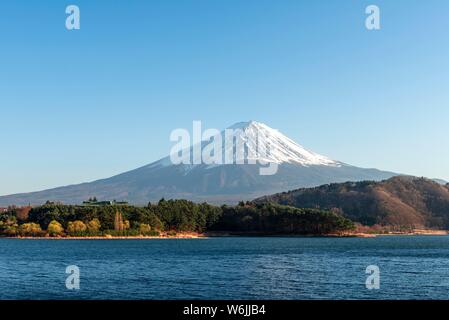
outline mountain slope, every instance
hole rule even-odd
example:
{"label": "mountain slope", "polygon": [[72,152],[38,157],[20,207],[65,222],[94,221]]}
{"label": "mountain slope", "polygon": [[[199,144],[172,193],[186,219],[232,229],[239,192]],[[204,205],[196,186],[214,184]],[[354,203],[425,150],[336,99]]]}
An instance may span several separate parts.
{"label": "mountain slope", "polygon": [[405,226],[449,229],[449,185],[444,186],[429,179],[405,176],[397,176],[381,182],[367,181],[325,185],[313,188],[305,188],[264,197],[254,200],[259,203],[270,202],[299,207],[328,209],[340,211],[346,217],[354,221],[367,225],[379,224],[386,225]]}
{"label": "mountain slope", "polygon": [[[207,201],[213,203],[235,203],[241,200],[249,200],[263,195],[301,187],[309,187],[334,182],[370,180],[381,180],[389,178],[397,174],[373,169],[365,169],[352,166],[328,158],[306,149],[279,132],[261,123],[253,121],[238,123],[230,127],[235,147],[225,143],[223,134],[217,139],[221,139],[221,151],[222,159],[231,153],[232,165],[225,161],[205,164],[198,160],[193,147],[189,149],[190,159],[189,164],[173,164],[169,156],[146,166],[106,179],[31,193],[19,194],[0,197],[0,206],[12,205],[40,204],[48,200],[69,203],[79,203],[94,196],[101,200],[121,200],[136,204],[145,204],[149,201],[156,201],[163,197],[168,198],[183,198],[195,201]],[[268,165],[276,164],[278,171],[273,175],[260,175],[260,169]],[[238,158],[237,146],[241,146],[243,158]],[[260,152],[260,146],[266,146],[267,152]],[[243,160],[242,164],[236,164],[238,159]],[[203,142],[201,148],[208,144]]]}

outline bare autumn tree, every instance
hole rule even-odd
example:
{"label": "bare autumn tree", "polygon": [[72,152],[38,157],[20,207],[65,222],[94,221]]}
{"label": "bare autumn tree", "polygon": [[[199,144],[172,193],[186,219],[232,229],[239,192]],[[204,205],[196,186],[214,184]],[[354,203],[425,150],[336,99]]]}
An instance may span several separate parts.
{"label": "bare autumn tree", "polygon": [[29,214],[32,208],[31,206],[26,206],[24,207],[23,207],[15,209],[16,211],[16,216],[19,221],[24,221],[28,220]]}
{"label": "bare autumn tree", "polygon": [[114,230],[118,231],[119,229],[119,214],[117,210],[116,212],[114,222]]}
{"label": "bare autumn tree", "polygon": [[122,231],[124,230],[124,226],[122,214],[121,212],[117,211],[115,215],[114,228],[117,231]]}
{"label": "bare autumn tree", "polygon": [[120,211],[119,218],[119,230],[122,231],[124,230],[124,226],[122,214]]}

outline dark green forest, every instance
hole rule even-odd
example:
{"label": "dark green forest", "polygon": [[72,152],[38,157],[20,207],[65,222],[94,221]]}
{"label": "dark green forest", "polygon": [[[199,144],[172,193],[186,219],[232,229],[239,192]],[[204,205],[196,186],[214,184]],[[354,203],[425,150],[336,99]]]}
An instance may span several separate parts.
{"label": "dark green forest", "polygon": [[5,236],[45,236],[49,237],[74,236],[102,236],[106,235],[115,236],[158,236],[163,232],[169,235],[174,235],[178,232],[214,233],[225,232],[233,234],[290,235],[321,235],[333,233],[341,233],[353,229],[355,225],[351,221],[333,212],[313,209],[302,209],[269,203],[257,204],[251,202],[241,203],[236,206],[213,206],[206,203],[198,204],[185,200],[162,200],[155,204],[150,203],[145,207],[141,207],[126,205],[107,205],[103,206],[77,205],[68,205],[49,203],[35,207],[10,208],[6,211],[0,214],[0,235]]}

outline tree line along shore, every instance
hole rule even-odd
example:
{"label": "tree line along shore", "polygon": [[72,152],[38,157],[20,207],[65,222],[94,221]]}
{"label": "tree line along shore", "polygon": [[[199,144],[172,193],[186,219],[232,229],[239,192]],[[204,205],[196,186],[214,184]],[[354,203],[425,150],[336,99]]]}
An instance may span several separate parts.
{"label": "tree line along shore", "polygon": [[145,237],[195,237],[204,233],[225,234],[280,235],[315,235],[344,234],[352,231],[355,227],[353,222],[334,212],[314,209],[303,209],[270,203],[258,204],[252,202],[240,203],[235,206],[215,206],[205,203],[199,204],[184,200],[166,200],[162,199],[157,203],[150,203],[144,207],[134,206],[126,204],[122,205],[110,204],[99,206],[92,202],[88,205],[67,205],[48,202],[44,205],[32,207],[10,207],[0,213],[0,236],[7,237],[51,237],[55,238],[68,237],[76,238],[91,237],[117,238],[128,237],[132,238]]}

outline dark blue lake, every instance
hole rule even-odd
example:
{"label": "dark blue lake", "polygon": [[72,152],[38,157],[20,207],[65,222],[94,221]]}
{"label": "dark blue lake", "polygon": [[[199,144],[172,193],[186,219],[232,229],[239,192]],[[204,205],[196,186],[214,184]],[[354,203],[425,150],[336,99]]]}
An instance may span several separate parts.
{"label": "dark blue lake", "polygon": [[[374,238],[220,238],[198,239],[124,240],[36,240],[0,239],[0,299],[7,299],[447,299],[449,295],[449,236],[386,236]],[[365,287],[366,269],[370,265],[377,265],[380,269],[380,290],[369,290]],[[65,271],[68,265],[77,265],[80,270],[80,290],[68,290],[65,285],[67,275]]]}

